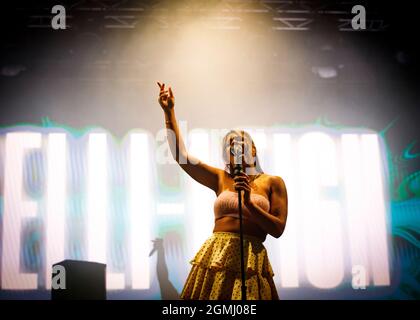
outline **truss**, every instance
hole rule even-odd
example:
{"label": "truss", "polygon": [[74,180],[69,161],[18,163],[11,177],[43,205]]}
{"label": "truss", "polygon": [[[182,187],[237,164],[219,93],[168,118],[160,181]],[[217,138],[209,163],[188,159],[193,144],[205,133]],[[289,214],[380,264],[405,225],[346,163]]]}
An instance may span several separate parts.
{"label": "truss", "polygon": [[[157,29],[179,28],[192,17],[198,18],[203,28],[222,30],[244,30],[250,20],[257,21],[259,30],[279,32],[284,31],[310,31],[320,23],[328,21],[330,26],[339,31],[352,32],[351,21],[353,15],[350,11],[354,5],[361,4],[365,6],[367,12],[366,31],[384,31],[388,25],[378,8],[378,4],[371,1],[314,1],[270,0],[233,0],[201,1],[197,0],[179,1],[175,0],[167,1],[101,0],[103,1],[82,0],[80,1],[65,1],[61,3],[66,7],[68,28],[81,30],[88,25],[99,29],[134,30],[140,28],[146,23],[152,24]],[[33,4],[29,5],[18,5],[16,10],[19,15],[23,15],[26,19],[25,27],[30,28],[50,28],[51,10],[56,1],[43,1],[42,6]]]}

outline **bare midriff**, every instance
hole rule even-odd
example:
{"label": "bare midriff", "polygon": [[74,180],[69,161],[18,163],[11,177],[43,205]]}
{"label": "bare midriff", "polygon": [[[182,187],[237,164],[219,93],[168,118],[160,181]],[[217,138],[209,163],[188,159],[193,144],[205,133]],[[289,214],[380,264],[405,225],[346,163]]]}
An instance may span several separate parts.
{"label": "bare midriff", "polygon": [[[239,233],[240,229],[240,222],[238,218],[228,217],[230,216],[226,216],[220,218],[215,221],[215,225],[213,231],[214,232],[230,232]],[[264,241],[267,234],[260,228],[254,223],[251,223],[246,220],[243,220],[243,230],[244,234],[254,236]]]}

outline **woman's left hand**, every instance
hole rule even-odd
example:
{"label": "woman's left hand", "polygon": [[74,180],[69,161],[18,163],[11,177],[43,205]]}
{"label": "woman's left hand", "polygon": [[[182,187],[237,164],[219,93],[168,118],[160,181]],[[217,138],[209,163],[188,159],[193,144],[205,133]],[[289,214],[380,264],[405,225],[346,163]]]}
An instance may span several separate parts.
{"label": "woman's left hand", "polygon": [[248,175],[244,173],[240,173],[234,177],[234,186],[235,190],[243,190],[243,203],[246,207],[247,206],[251,204],[251,199],[250,194],[251,196],[251,191],[250,180]]}

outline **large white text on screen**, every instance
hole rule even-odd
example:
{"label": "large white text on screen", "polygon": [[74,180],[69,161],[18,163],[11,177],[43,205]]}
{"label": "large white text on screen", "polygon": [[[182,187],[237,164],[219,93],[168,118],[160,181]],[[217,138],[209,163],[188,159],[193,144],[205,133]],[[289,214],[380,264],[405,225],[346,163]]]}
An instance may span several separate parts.
{"label": "large white text on screen", "polygon": [[[266,173],[283,176],[288,189],[289,203],[289,216],[285,233],[270,249],[269,253],[283,287],[297,287],[305,281],[317,288],[334,288],[343,283],[353,266],[361,266],[367,271],[367,284],[381,286],[390,284],[389,258],[388,254],[386,196],[384,185],[384,168],[379,137],[372,133],[333,133],[314,131],[296,133],[251,131]],[[38,289],[38,273],[23,273],[20,268],[21,230],[26,218],[36,217],[39,210],[37,202],[26,195],[23,186],[23,163],[26,152],[42,148],[46,149],[45,228],[45,287],[50,288],[51,264],[65,259],[66,183],[69,174],[66,170],[68,135],[62,132],[41,133],[24,131],[7,133],[4,138],[4,193],[1,283],[1,289]],[[157,149],[151,136],[143,132],[134,132],[129,134],[127,141],[127,162],[125,166],[129,177],[127,198],[128,208],[130,260],[125,272],[107,274],[107,289],[125,289],[130,278],[129,287],[133,289],[150,289],[151,273],[155,271],[148,256],[152,234],[150,227],[157,214],[168,214],[171,208],[192,227],[187,239],[193,253],[211,232],[213,220],[212,213],[214,195],[191,179],[186,179],[185,192],[192,198],[185,203],[159,204],[156,190],[152,189],[155,166],[152,155]],[[87,135],[86,153],[87,165],[87,182],[86,229],[88,260],[109,263],[107,255],[107,238],[110,226],[106,217],[109,206],[108,153],[109,136],[103,132],[92,132]],[[201,159],[220,167],[220,143],[206,130],[191,131],[188,137],[190,151]],[[164,213],[158,208],[166,208]]]}

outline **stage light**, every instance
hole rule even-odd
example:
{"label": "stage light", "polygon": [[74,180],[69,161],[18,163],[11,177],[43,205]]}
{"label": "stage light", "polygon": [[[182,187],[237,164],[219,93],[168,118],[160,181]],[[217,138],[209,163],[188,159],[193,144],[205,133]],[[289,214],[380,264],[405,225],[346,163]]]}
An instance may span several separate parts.
{"label": "stage light", "polygon": [[343,180],[345,193],[345,215],[347,220],[349,240],[349,249],[353,266],[360,266],[369,271],[366,275],[366,285],[372,284],[371,277],[375,285],[390,285],[388,246],[387,246],[385,221],[387,220],[384,204],[384,193],[381,170],[380,151],[377,135],[373,134],[358,135],[354,134],[343,134],[342,139],[342,160],[344,176]]}
{"label": "stage light", "polygon": [[152,168],[150,161],[151,154],[149,142],[147,134],[143,133],[133,133],[130,135],[129,158],[129,168],[130,172],[129,185],[129,193],[130,227],[131,265],[132,289],[145,289],[150,287],[150,267],[148,254],[150,250],[151,238],[150,227],[154,209],[152,200],[155,196],[153,191]]}
{"label": "stage light", "polygon": [[[88,183],[87,187],[88,197],[88,203],[87,207],[88,217],[88,229],[87,233],[88,243],[88,257],[89,261],[103,263],[107,264],[107,251],[108,245],[107,232],[108,210],[109,206],[108,187],[109,183],[108,178],[108,170],[107,135],[104,133],[89,133],[88,156]],[[115,274],[107,271],[107,289],[123,289],[125,286],[125,281],[124,274]]]}
{"label": "stage light", "polygon": [[21,273],[20,268],[21,236],[22,220],[28,218],[33,218],[37,216],[38,205],[36,201],[28,200],[24,193],[23,178],[23,163],[26,152],[31,149],[41,148],[41,134],[28,132],[14,132],[6,134],[5,152],[6,150],[5,161],[4,205],[3,224],[2,254],[1,289],[16,289],[20,290],[29,289],[36,289],[38,276],[33,273]]}
{"label": "stage light", "polygon": [[337,69],[331,66],[326,66],[322,67],[312,67],[312,72],[316,74],[321,78],[326,79],[335,78],[338,74]]}
{"label": "stage light", "polygon": [[51,289],[51,277],[52,265],[60,261],[64,260],[65,254],[65,235],[66,199],[66,182],[67,172],[66,167],[67,153],[66,134],[62,133],[52,133],[48,135],[48,148],[47,155],[48,159],[47,182],[47,209],[45,225],[46,225],[46,261],[45,274],[46,288]]}
{"label": "stage light", "polygon": [[[191,226],[190,230],[192,239],[190,247],[192,251],[197,251],[201,245],[211,233],[214,222],[213,205],[203,205],[211,203],[215,198],[214,194],[208,192],[208,188],[197,183],[191,179],[187,179],[187,191],[189,195],[187,202],[189,215],[188,219]],[[205,163],[211,163],[209,143],[209,135],[206,130],[193,130],[188,137],[188,141],[190,141],[189,152]]]}
{"label": "stage light", "polygon": [[369,239],[368,243],[369,251],[369,255],[371,258],[371,268],[373,276],[373,284],[381,286],[390,285],[389,261],[387,237],[386,214],[383,177],[383,172],[380,165],[381,161],[381,156],[378,138],[377,134],[363,134],[361,137],[362,161],[363,165],[364,187],[365,192],[364,196],[366,209],[365,216]]}
{"label": "stage light", "polygon": [[16,65],[7,65],[2,67],[0,73],[2,76],[9,77],[13,77],[17,76],[21,73],[26,70],[26,67],[24,65],[18,64]]}
{"label": "stage light", "polygon": [[[273,134],[274,165],[273,170],[273,174],[277,175],[283,178],[287,186],[288,198],[288,210],[290,213],[287,219],[287,227],[282,236],[282,241],[277,241],[270,246],[271,252],[274,252],[272,261],[276,263],[280,271],[279,276],[282,287],[299,287],[299,281],[298,255],[297,226],[299,212],[296,205],[298,198],[296,195],[296,187],[294,171],[294,161],[292,157],[292,140],[290,134],[282,133]],[[277,252],[279,257],[276,260]]]}
{"label": "stage light", "polygon": [[88,197],[88,205],[87,209],[88,215],[88,255],[90,261],[102,263],[106,263],[106,223],[108,212],[108,191],[107,168],[107,136],[103,133],[92,133],[89,135],[88,156],[88,183],[87,187]]}
{"label": "stage light", "polygon": [[332,288],[337,286],[342,282],[344,274],[343,247],[343,233],[338,201],[334,199],[326,199],[321,195],[324,188],[338,188],[336,147],[333,139],[325,133],[319,132],[305,133],[300,139],[298,143],[299,169],[299,184],[301,192],[300,196],[303,200],[301,206],[301,236],[304,244],[305,270],[308,281],[313,285],[320,288]]}

